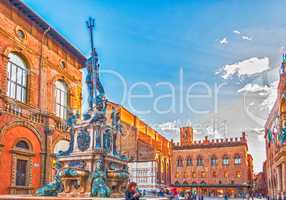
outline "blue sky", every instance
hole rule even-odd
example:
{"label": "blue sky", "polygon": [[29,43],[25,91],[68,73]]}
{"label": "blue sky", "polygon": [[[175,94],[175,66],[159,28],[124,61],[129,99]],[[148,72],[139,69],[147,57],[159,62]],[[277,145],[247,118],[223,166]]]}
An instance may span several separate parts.
{"label": "blue sky", "polygon": [[[68,0],[22,0],[86,55],[89,55],[90,48],[88,35],[85,25],[86,19],[91,16],[96,18],[95,44],[100,57],[101,70],[114,70],[126,80],[128,89],[135,83],[142,82],[150,84],[155,97],[136,100],[131,107],[126,100],[122,104],[161,131],[169,138],[177,138],[178,126],[189,122],[202,128],[198,128],[196,137],[200,138],[207,134],[215,137],[224,136],[231,137],[240,135],[243,130],[247,131],[250,142],[250,150],[255,158],[255,169],[260,171],[265,155],[261,129],[275,97],[275,81],[277,81],[280,58],[286,44],[285,1],[238,0],[164,1],[145,0],[141,1],[128,0],[124,1]],[[191,100],[193,106],[198,109],[210,108],[210,114],[200,114],[190,111],[184,103],[182,113],[180,109],[180,70],[183,70],[183,80],[184,84],[182,94],[186,94],[188,87],[197,82],[203,82],[214,88],[216,84],[225,84],[219,95],[219,108],[214,116],[213,98]],[[151,109],[156,97],[170,92],[169,88],[155,85],[160,82],[169,82],[175,87],[176,111],[164,114],[160,114]],[[116,102],[121,102],[123,87],[121,81],[113,76],[102,74],[108,98]],[[148,94],[148,89],[143,86],[135,88],[134,93],[139,94]],[[194,87],[194,94],[206,94],[206,89],[202,87]],[[160,101],[160,108],[170,107],[171,99]],[[143,114],[132,109],[133,105],[138,110],[150,110],[149,114]],[[226,78],[222,76],[229,72],[231,67],[237,71]],[[222,121],[228,124],[220,131]],[[216,126],[211,125],[213,121],[217,122]],[[244,106],[246,98],[249,105]],[[261,145],[255,145],[258,139]],[[244,92],[238,92],[242,87]]]}

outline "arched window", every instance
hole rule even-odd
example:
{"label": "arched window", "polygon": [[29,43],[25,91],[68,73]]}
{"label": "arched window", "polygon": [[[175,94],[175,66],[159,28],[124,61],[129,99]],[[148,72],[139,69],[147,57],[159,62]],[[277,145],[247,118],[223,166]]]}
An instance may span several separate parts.
{"label": "arched window", "polygon": [[188,159],[186,160],[187,164],[185,165],[190,166],[192,166],[192,158],[190,156],[186,158]]}
{"label": "arched window", "polygon": [[196,172],[192,172],[192,178],[196,178]]}
{"label": "arched window", "polygon": [[68,92],[67,85],[62,81],[56,81],[55,86],[55,93],[56,111],[56,115],[61,118],[64,119],[68,118],[67,117],[68,99]]}
{"label": "arched window", "polygon": [[180,157],[178,157],[177,161],[177,165],[178,167],[182,167],[183,165],[183,159]]}
{"label": "arched window", "polygon": [[197,166],[203,166],[204,165],[203,158],[200,156],[198,156],[197,159]]}
{"label": "arched window", "polygon": [[236,154],[234,158],[234,161],[235,165],[240,165],[241,163],[241,158],[239,154]]}
{"label": "arched window", "polygon": [[217,160],[216,156],[212,156],[211,159],[211,166],[216,166],[217,164]]}
{"label": "arched window", "polygon": [[216,171],[214,171],[213,170],[212,175],[214,178],[218,176],[217,175]]}
{"label": "arched window", "polygon": [[229,176],[228,172],[224,172],[224,178],[228,178],[228,174]]}
{"label": "arched window", "polygon": [[223,165],[225,166],[229,165],[229,157],[226,155],[224,155],[223,158]]}
{"label": "arched window", "polygon": [[8,56],[8,61],[7,70],[8,74],[7,79],[8,84],[7,85],[7,96],[22,102],[26,102],[27,90],[27,68],[25,63],[21,57],[14,53],[9,53]]}
{"label": "arched window", "polygon": [[28,143],[22,140],[20,141],[16,144],[16,147],[22,149],[29,150],[29,146]]}
{"label": "arched window", "polygon": [[205,178],[206,176],[206,175],[205,171],[201,171],[201,178]]}

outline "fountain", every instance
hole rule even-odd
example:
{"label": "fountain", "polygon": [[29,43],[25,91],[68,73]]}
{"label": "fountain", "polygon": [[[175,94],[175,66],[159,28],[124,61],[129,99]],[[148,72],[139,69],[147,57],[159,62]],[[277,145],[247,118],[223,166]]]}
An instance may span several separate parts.
{"label": "fountain", "polygon": [[89,109],[87,113],[83,115],[83,119],[81,121],[79,114],[70,113],[67,122],[70,135],[70,144],[67,151],[62,151],[56,154],[56,161],[55,165],[56,173],[54,181],[44,186],[35,193],[40,196],[78,197],[121,197],[127,186],[129,176],[127,166],[127,158],[119,153],[116,148],[116,142],[117,134],[121,134],[121,127],[118,113],[112,109],[111,119],[112,123],[108,126],[107,122],[105,93],[99,78],[99,71],[98,56],[93,44],[94,19],[90,19],[86,23],[90,33],[91,47],[92,51],[91,56],[87,61],[86,67],[88,71],[86,81],[88,88],[88,97]]}

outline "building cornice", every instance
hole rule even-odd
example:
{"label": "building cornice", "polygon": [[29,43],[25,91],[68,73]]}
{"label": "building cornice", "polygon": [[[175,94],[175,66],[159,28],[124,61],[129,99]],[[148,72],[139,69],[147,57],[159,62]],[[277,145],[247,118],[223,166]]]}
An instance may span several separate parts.
{"label": "building cornice", "polygon": [[247,143],[243,142],[237,142],[221,143],[214,143],[208,142],[210,143],[194,144],[182,146],[173,146],[173,150],[184,150],[199,149],[203,149],[218,148],[229,147],[246,146],[247,148]]}
{"label": "building cornice", "polygon": [[65,49],[76,57],[80,63],[84,64],[86,60],[86,58],[78,49],[71,45],[71,43],[66,40],[62,35],[53,28],[45,21],[31,9],[29,7],[19,0],[5,0],[23,15],[27,18],[26,19],[34,23],[36,27],[43,31],[47,30],[50,26],[51,27],[49,32],[48,34],[55,42],[59,44]]}

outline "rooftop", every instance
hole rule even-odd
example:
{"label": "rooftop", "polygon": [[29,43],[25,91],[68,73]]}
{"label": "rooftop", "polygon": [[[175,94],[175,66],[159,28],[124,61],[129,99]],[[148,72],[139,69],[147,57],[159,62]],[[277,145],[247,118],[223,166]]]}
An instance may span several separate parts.
{"label": "rooftop", "polygon": [[50,26],[50,30],[48,34],[51,38],[61,45],[65,49],[71,53],[77,58],[79,62],[83,64],[86,60],[86,58],[78,49],[73,46],[59,33],[53,28],[44,20],[31,9],[21,1],[19,0],[6,0],[13,6],[29,20],[34,23],[37,27],[43,31],[47,30]]}

